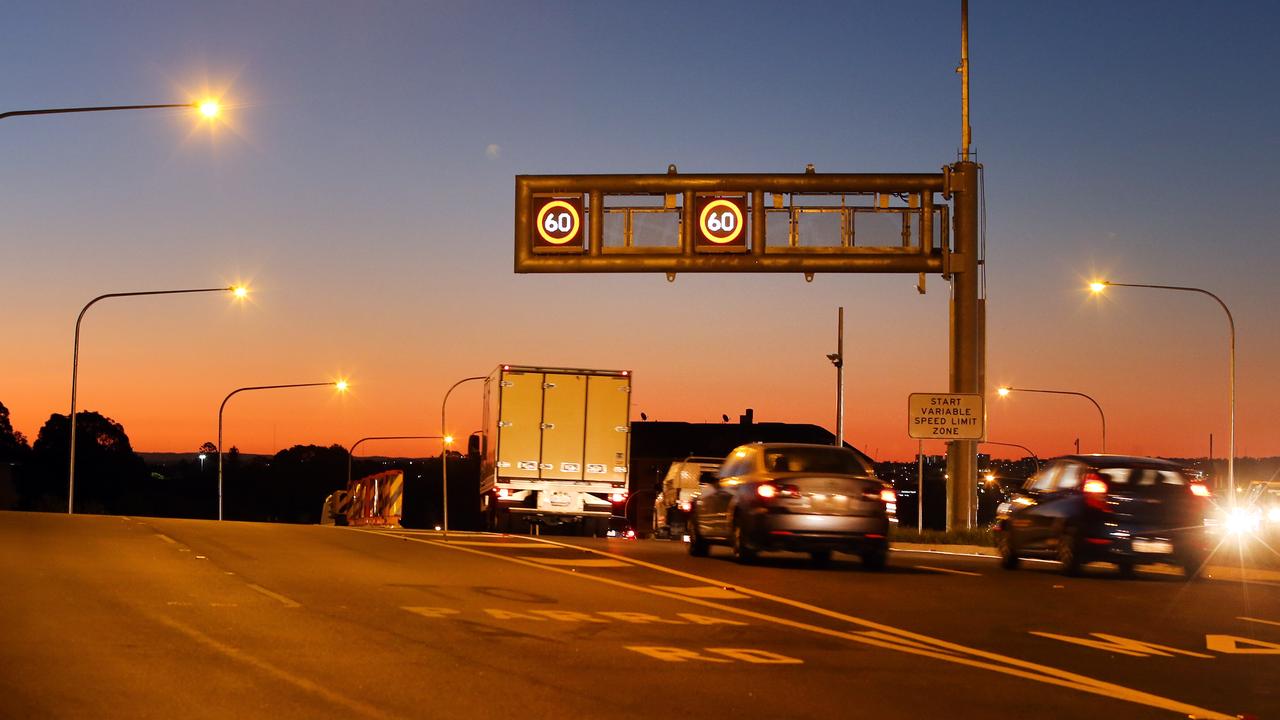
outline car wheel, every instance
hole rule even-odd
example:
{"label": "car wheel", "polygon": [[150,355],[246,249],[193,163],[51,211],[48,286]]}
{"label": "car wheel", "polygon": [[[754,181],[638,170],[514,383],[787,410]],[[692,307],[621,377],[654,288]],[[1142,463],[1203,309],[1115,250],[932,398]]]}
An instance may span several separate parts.
{"label": "car wheel", "polygon": [[1122,578],[1131,579],[1136,578],[1136,568],[1133,562],[1123,561],[1116,564],[1119,573]]}
{"label": "car wheel", "polygon": [[695,518],[690,518],[688,525],[688,532],[690,539],[688,545],[688,550],[690,555],[696,557],[707,557],[709,554],[709,544],[697,529],[697,523]]}
{"label": "car wheel", "polygon": [[1014,570],[1018,568],[1020,562],[1010,530],[1006,527],[1001,529],[997,532],[995,541],[997,550],[1000,558],[1000,566],[1007,570]]}
{"label": "car wheel", "polygon": [[1190,581],[1196,579],[1200,574],[1205,563],[1204,557],[1199,553],[1185,553],[1180,560],[1184,580]]}
{"label": "car wheel", "polygon": [[1079,552],[1079,543],[1077,530],[1069,527],[1064,529],[1058,541],[1057,554],[1057,559],[1061,564],[1061,571],[1064,575],[1073,576],[1079,574],[1082,563]]}
{"label": "car wheel", "polygon": [[744,536],[741,524],[735,519],[731,530],[732,548],[735,559],[740,563],[747,564],[754,562],[757,557],[757,552],[746,544],[746,540]]}
{"label": "car wheel", "polygon": [[820,567],[825,567],[831,564],[832,556],[832,550],[816,550],[809,553],[813,564]]}
{"label": "car wheel", "polygon": [[860,555],[864,569],[879,571],[883,569],[887,566],[888,553],[888,549],[886,545],[882,545],[862,551]]}

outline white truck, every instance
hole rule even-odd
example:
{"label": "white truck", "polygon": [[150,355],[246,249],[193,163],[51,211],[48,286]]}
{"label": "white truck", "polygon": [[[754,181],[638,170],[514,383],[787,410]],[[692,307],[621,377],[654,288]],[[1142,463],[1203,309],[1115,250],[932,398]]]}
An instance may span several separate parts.
{"label": "white truck", "polygon": [[690,456],[684,460],[672,462],[664,479],[661,492],[656,496],[653,517],[654,534],[661,538],[674,537],[678,538],[687,532],[686,523],[693,502],[699,495],[702,484],[714,483],[724,458]]}
{"label": "white truck", "polygon": [[625,501],[628,486],[631,372],[501,365],[485,381],[479,509],[492,531],[523,533],[534,527],[576,523],[581,534],[605,535],[615,506]]}

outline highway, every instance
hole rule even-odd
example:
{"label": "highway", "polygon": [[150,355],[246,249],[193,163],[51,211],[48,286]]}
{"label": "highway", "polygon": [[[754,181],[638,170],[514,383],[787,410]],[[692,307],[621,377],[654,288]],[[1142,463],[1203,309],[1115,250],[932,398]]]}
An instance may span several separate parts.
{"label": "highway", "polygon": [[1089,567],[1081,578],[1064,578],[1052,563],[1027,562],[1017,573],[1001,570],[992,558],[895,550],[886,572],[865,572],[852,556],[815,569],[800,555],[765,556],[757,565],[738,566],[721,547],[706,559],[690,558],[681,542],[507,536],[427,532],[106,516],[0,513],[0,718],[245,718],[645,718],[1196,717],[1280,717],[1280,582],[1206,579],[1185,583],[1175,575],[1142,570],[1136,580],[1122,580],[1107,566]]}

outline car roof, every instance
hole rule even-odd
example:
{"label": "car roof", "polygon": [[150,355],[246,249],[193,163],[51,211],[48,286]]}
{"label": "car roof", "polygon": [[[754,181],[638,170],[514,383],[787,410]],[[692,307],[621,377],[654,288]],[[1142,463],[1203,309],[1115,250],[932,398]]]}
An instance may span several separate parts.
{"label": "car roof", "polygon": [[823,449],[842,450],[856,455],[856,453],[848,448],[842,447],[836,445],[805,443],[760,442],[746,444],[746,447],[754,447],[762,449],[775,450],[798,449]]}
{"label": "car roof", "polygon": [[1095,468],[1105,466],[1124,466],[1128,465],[1150,467],[1164,467],[1176,470],[1181,470],[1182,466],[1174,462],[1159,458],[1140,456],[1112,454],[1102,454],[1076,454],[1062,456],[1054,460],[1070,460],[1080,462]]}

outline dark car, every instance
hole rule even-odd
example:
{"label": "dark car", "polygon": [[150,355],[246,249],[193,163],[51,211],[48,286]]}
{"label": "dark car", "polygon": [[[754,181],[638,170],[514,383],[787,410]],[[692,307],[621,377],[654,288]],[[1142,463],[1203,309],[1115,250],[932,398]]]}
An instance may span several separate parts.
{"label": "dark car", "polygon": [[829,561],[834,550],[859,554],[866,568],[880,569],[887,563],[889,523],[896,504],[892,489],[876,477],[871,467],[857,454],[845,448],[822,445],[755,443],[737,447],[725,460],[715,479],[704,485],[691,510],[689,554],[706,557],[712,544],[729,544],[739,562],[751,562],[761,550],[808,552],[818,564]]}
{"label": "dark car", "polygon": [[1154,458],[1110,455],[1072,455],[1052,460],[999,507],[994,527],[996,545],[1004,568],[1015,569],[1021,557],[1047,557],[1060,561],[1064,574],[1075,574],[1083,564],[1097,560],[1115,563],[1123,575],[1132,575],[1135,565],[1161,563],[1180,565],[1187,579],[1196,576],[1208,553],[1205,522],[1211,511],[1208,487],[1189,478],[1179,465]]}

